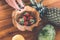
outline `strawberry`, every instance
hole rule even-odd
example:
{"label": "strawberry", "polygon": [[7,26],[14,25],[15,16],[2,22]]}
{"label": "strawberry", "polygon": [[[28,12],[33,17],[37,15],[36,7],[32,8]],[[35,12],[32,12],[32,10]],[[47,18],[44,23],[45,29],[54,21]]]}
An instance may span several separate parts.
{"label": "strawberry", "polygon": [[25,22],[27,20],[26,16],[23,16]]}
{"label": "strawberry", "polygon": [[27,17],[26,16],[27,20],[31,20],[29,19],[31,18]]}
{"label": "strawberry", "polygon": [[25,20],[24,25],[27,26],[28,24],[27,20],[26,22]]}
{"label": "strawberry", "polygon": [[28,17],[31,19],[33,19],[33,17],[31,16]]}
{"label": "strawberry", "polygon": [[28,17],[31,15],[28,13],[24,14]]}

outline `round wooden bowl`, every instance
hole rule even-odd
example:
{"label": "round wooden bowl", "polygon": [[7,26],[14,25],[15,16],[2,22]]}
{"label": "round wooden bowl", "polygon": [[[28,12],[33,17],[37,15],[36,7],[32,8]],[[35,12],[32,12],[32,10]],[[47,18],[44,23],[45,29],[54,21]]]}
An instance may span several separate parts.
{"label": "round wooden bowl", "polygon": [[[38,12],[33,8],[29,6],[25,6],[24,10],[20,11],[15,10],[12,14],[12,19],[14,26],[18,28],[19,30],[23,31],[28,30],[29,31],[33,31],[31,30],[35,27],[38,27],[38,25],[41,20],[39,16],[40,16]],[[17,15],[20,16],[21,16],[22,13],[25,12],[25,11],[34,13],[34,15],[36,19],[36,23],[32,25],[28,26],[20,25],[17,21]]]}

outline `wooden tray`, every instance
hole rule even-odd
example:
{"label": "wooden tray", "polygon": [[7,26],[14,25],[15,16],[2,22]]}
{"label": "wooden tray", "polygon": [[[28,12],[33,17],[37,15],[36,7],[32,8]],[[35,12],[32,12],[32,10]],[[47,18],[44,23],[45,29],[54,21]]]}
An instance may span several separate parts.
{"label": "wooden tray", "polygon": [[[12,11],[13,11],[13,8],[10,7],[9,5],[7,5],[7,3],[5,2],[5,0],[0,0],[0,40],[11,40],[13,36],[17,34],[22,34],[25,37],[26,40],[37,40],[38,33],[41,27],[43,27],[46,24],[46,20],[45,21],[41,21],[41,23],[38,28],[34,28],[34,30],[32,32],[26,31],[24,32],[19,31],[17,28],[15,28],[12,23],[12,20],[11,20],[12,18],[11,19]],[[60,40],[60,27],[55,27],[56,30],[56,37],[55,40]],[[53,1],[47,4],[47,1],[45,1],[43,3],[46,6],[47,5],[49,7],[53,6],[54,3],[52,3]],[[55,7],[60,7],[59,5],[60,5],[58,1],[57,4],[54,5]],[[54,0],[55,3],[57,0],[56,1]],[[55,6],[55,5],[57,5],[57,6]],[[58,4],[58,5],[57,5]],[[29,34],[29,35],[28,35]]]}

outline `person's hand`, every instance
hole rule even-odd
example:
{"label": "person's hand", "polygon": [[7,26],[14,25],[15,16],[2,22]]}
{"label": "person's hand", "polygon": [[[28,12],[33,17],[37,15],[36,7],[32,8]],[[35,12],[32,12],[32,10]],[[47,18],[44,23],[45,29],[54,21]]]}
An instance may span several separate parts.
{"label": "person's hand", "polygon": [[[44,6],[53,7],[51,6],[55,7],[59,7],[60,9],[60,0],[43,0],[43,1]],[[7,0],[6,1],[9,5],[15,9],[21,10],[19,9],[21,8],[17,5],[16,1],[23,7],[24,7],[24,6],[21,0]]]}
{"label": "person's hand", "polygon": [[9,5],[15,9],[18,10],[20,10],[20,8],[16,2],[17,1],[21,7],[25,7],[24,6],[22,2],[22,0],[5,0],[8,4]]}

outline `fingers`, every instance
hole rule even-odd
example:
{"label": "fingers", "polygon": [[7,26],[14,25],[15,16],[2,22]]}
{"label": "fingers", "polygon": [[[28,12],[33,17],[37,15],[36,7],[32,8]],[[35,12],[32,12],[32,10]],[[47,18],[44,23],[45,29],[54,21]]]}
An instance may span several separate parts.
{"label": "fingers", "polygon": [[15,8],[16,9],[20,10],[20,7],[17,5],[16,0],[11,0]]}
{"label": "fingers", "polygon": [[21,5],[19,6],[24,7],[24,5],[22,1],[23,0],[17,0],[17,2]]}
{"label": "fingers", "polygon": [[14,6],[13,5],[10,1],[11,0],[5,0],[10,6]]}
{"label": "fingers", "polygon": [[6,0],[7,3],[12,7],[17,10],[21,10],[20,9],[16,2],[14,1],[16,0]]}

